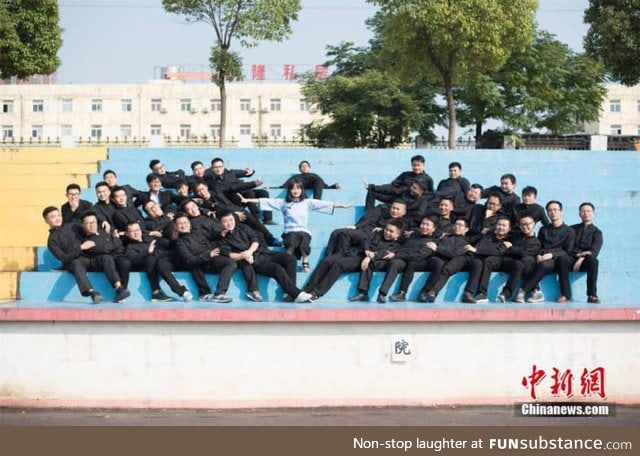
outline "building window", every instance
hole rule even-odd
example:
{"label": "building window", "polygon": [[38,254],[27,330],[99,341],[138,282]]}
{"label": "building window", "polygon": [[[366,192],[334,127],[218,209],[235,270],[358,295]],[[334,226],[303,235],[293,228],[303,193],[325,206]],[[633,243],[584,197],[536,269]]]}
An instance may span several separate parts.
{"label": "building window", "polygon": [[304,99],[300,99],[300,111],[312,111],[316,112],[313,109],[313,103]]}
{"label": "building window", "polygon": [[60,133],[61,137],[71,137],[72,135],[72,126],[70,125],[61,125]]}
{"label": "building window", "polygon": [[161,125],[156,124],[150,126],[150,135],[153,136],[162,135],[162,129]]}
{"label": "building window", "polygon": [[102,112],[102,103],[103,103],[101,99],[95,99],[91,101],[91,111],[94,112]]}
{"label": "building window", "polygon": [[281,111],[281,99],[271,99],[270,102],[270,111]]}
{"label": "building window", "polygon": [[637,110],[640,114],[640,100],[638,100],[637,103]]}
{"label": "building window", "polygon": [[191,134],[191,125],[187,124],[181,124],[180,127],[180,137],[185,138],[189,138]]}
{"label": "building window", "polygon": [[180,100],[181,106],[181,111],[186,112],[190,112],[191,110],[191,99],[182,99]]}
{"label": "building window", "polygon": [[249,99],[241,99],[240,102],[240,110],[243,111],[250,111],[251,109],[251,100]]}
{"label": "building window", "polygon": [[222,107],[222,103],[220,99],[211,99],[210,104],[211,102],[211,112],[217,112],[221,111]]}
{"label": "building window", "polygon": [[41,139],[42,137],[43,130],[43,126],[41,125],[33,125],[31,131],[31,138],[36,139]]}
{"label": "building window", "polygon": [[95,138],[97,139],[101,138],[102,134],[102,125],[91,125],[91,138]]}
{"label": "building window", "polygon": [[151,99],[151,111],[154,112],[160,112],[162,109],[162,100],[160,99]]}
{"label": "building window", "polygon": [[64,112],[72,112],[73,103],[72,99],[62,99],[61,102],[61,111]]}
{"label": "building window", "polygon": [[121,106],[122,112],[131,112],[132,110],[132,100],[130,99],[122,99],[121,102]]}
{"label": "building window", "polygon": [[3,100],[2,105],[2,112],[5,113],[13,113],[14,111],[14,105],[13,100]]}
{"label": "building window", "polygon": [[220,138],[221,130],[221,128],[219,124],[215,124],[210,126],[210,130],[211,136],[212,138],[216,139]]}
{"label": "building window", "polygon": [[247,135],[251,135],[251,126],[248,124],[241,124],[240,127],[240,135],[242,136]]}
{"label": "building window", "polygon": [[32,112],[36,113],[40,113],[44,111],[44,101],[42,100],[33,100],[32,107]]}
{"label": "building window", "polygon": [[621,125],[611,125],[610,130],[610,135],[621,135],[622,133],[622,129]]}
{"label": "building window", "polygon": [[282,136],[281,125],[279,124],[274,124],[270,125],[270,136],[275,138],[279,138]]}
{"label": "building window", "polygon": [[13,137],[13,126],[3,126],[3,139],[12,139]]}
{"label": "building window", "polygon": [[621,101],[619,100],[610,100],[610,112],[617,113],[621,112]]}
{"label": "building window", "polygon": [[123,138],[130,138],[132,135],[132,129],[131,125],[121,125],[120,128],[120,136]]}

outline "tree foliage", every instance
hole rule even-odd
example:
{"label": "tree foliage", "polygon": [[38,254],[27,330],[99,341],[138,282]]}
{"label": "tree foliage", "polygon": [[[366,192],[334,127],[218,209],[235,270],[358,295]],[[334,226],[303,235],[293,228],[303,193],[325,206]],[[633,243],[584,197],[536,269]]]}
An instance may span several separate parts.
{"label": "tree foliage", "polygon": [[378,52],[372,48],[356,48],[351,42],[344,42],[337,46],[328,46],[327,56],[331,58],[326,64],[335,68],[332,74],[327,80],[318,80],[312,75],[305,75],[302,91],[307,100],[316,104],[323,114],[329,116],[329,121],[315,122],[306,132],[319,146],[346,147],[364,147],[385,148],[394,147],[407,141],[411,131],[419,131],[425,138],[433,137],[431,129],[438,119],[439,108],[433,102],[435,90],[421,79],[419,83],[407,84],[394,75],[385,70],[385,66]]}
{"label": "tree foliage", "polygon": [[476,141],[482,134],[482,125],[490,118],[501,120],[508,129],[529,131],[534,128],[542,128],[558,134],[571,132],[585,123],[598,119],[602,101],[606,93],[602,66],[585,55],[575,53],[566,45],[547,32],[539,30],[532,45],[524,50],[513,53],[499,70],[474,78],[456,90],[456,98],[460,101],[459,120],[461,125],[476,125]]}
{"label": "tree foliage", "polygon": [[585,48],[588,54],[603,63],[612,78],[626,85],[631,86],[640,82],[640,0],[590,0],[589,5],[584,14],[584,21],[590,26],[584,41]]}
{"label": "tree foliage", "polygon": [[384,16],[384,24],[381,31],[386,47],[395,56],[397,72],[406,78],[412,79],[419,75],[426,75],[431,81],[441,84],[448,108],[449,124],[449,148],[455,148],[455,136],[456,114],[453,88],[468,80],[501,67],[512,53],[529,45],[533,37],[535,12],[537,7],[536,0],[402,0],[368,0],[373,3],[379,5]]}
{"label": "tree foliage", "polygon": [[0,0],[0,73],[3,78],[15,76],[22,78],[37,74],[50,74],[56,71],[60,63],[57,53],[62,44],[61,34],[63,30],[58,26],[59,20],[58,5],[56,0]]}
{"label": "tree foliage", "polygon": [[220,147],[224,146],[226,130],[226,81],[242,79],[241,60],[239,54],[231,49],[234,39],[243,47],[252,47],[257,45],[259,41],[281,41],[292,33],[291,25],[297,18],[301,7],[300,0],[163,0],[162,5],[167,12],[182,16],[189,22],[204,22],[213,27],[215,34],[215,42],[211,49],[210,65],[214,74],[212,81],[219,87],[222,107],[221,112],[221,122]]}

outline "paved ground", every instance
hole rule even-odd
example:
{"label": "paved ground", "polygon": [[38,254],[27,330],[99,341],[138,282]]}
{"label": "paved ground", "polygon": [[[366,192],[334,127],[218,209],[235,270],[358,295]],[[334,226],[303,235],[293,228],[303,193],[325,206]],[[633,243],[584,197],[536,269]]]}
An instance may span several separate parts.
{"label": "paved ground", "polygon": [[594,418],[520,417],[515,414],[513,407],[487,407],[405,407],[345,408],[277,409],[209,410],[171,410],[147,409],[139,410],[71,409],[26,409],[0,408],[0,426],[209,426],[488,426],[558,426],[640,426],[640,407],[617,407],[615,416]]}

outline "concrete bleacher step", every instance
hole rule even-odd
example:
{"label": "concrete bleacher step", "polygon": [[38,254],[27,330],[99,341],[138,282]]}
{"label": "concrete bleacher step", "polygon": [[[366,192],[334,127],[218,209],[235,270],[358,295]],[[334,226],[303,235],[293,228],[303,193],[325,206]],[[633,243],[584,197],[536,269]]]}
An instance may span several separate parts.
{"label": "concrete bleacher step", "polygon": [[6,174],[14,175],[37,175],[35,176],[52,175],[81,174],[91,174],[96,172],[97,164],[93,163],[19,163],[11,162],[3,163],[0,161]]}
{"label": "concrete bleacher step", "polygon": [[[20,296],[23,301],[76,302],[89,303],[90,299],[81,296],[71,274],[63,271],[50,271],[46,272],[20,272]],[[358,273],[350,273],[344,275],[319,302],[341,302],[348,303],[348,297],[355,295],[357,291]],[[458,273],[451,278],[436,299],[437,303],[460,302],[468,273]],[[131,303],[142,303],[150,300],[151,290],[145,274],[141,272],[131,272],[129,287],[132,296],[126,300]],[[610,286],[618,277],[604,272],[601,278],[601,286],[606,292],[602,297],[608,302],[626,302],[628,287],[620,287],[614,291]],[[266,301],[281,301],[282,291],[274,280],[263,276],[259,276],[259,289]],[[240,273],[235,273],[228,294],[238,301],[243,301],[252,306],[256,305],[245,298],[246,286]],[[113,298],[114,292],[103,273],[91,273],[89,277],[91,282],[107,301]],[[572,274],[571,279],[575,302],[585,302],[586,284],[584,274]],[[557,282],[552,276],[546,276],[541,283],[541,287],[548,301],[553,302],[559,295]],[[494,300],[507,278],[506,274],[494,272],[489,289],[489,298]],[[409,300],[415,300],[429,273],[417,273],[409,290]],[[176,277],[180,283],[185,284],[196,297],[197,289],[188,272],[174,272]],[[384,273],[376,272],[372,280],[369,293],[371,301],[375,300],[377,291],[384,277]],[[301,289],[310,274],[298,273],[298,285]],[[207,274],[207,279],[213,291],[217,282],[217,275]],[[160,283],[166,293],[177,299],[170,291],[165,282]],[[397,290],[399,279],[392,288],[392,293]]]}
{"label": "concrete bleacher step", "polygon": [[6,246],[4,247],[0,247],[0,272],[22,271],[35,269],[37,262],[36,260],[37,256],[34,247],[24,247]]}
{"label": "concrete bleacher step", "polygon": [[93,163],[97,165],[98,161],[106,159],[108,150],[104,147],[80,147],[70,148],[48,147],[12,147],[0,147],[0,163],[24,163],[47,164],[55,164],[68,163],[72,164],[85,163]]}
{"label": "concrete bleacher step", "polygon": [[15,300],[18,296],[18,272],[0,272],[0,300]]}
{"label": "concrete bleacher step", "polygon": [[89,186],[88,174],[70,173],[64,174],[17,174],[5,175],[0,183],[0,190],[9,189],[24,189],[37,187],[39,182],[46,182],[46,189],[59,188],[61,193],[64,194],[66,186],[71,183],[75,183],[84,188]]}

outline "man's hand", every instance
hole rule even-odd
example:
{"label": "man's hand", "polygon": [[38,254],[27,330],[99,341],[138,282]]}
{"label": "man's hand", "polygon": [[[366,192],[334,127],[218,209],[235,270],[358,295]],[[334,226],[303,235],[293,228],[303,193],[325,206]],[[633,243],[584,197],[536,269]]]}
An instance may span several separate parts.
{"label": "man's hand", "polygon": [[220,248],[219,248],[215,247],[217,248],[212,249],[209,254],[211,258],[215,257],[220,255]]}
{"label": "man's hand", "polygon": [[81,250],[88,250],[95,247],[95,242],[90,240],[86,240],[88,241],[84,241],[80,246]]}
{"label": "man's hand", "polygon": [[583,264],[584,260],[584,257],[581,257],[574,263],[573,268],[573,272],[579,272],[582,264]]}

